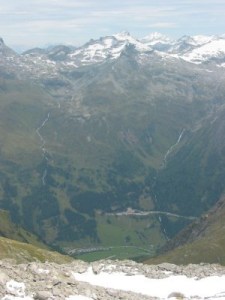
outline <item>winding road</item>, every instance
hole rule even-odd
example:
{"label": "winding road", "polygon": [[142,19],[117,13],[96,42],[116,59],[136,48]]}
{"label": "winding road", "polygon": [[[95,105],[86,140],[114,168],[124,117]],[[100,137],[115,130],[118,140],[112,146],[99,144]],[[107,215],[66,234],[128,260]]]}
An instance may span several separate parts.
{"label": "winding road", "polygon": [[161,221],[161,219],[160,215],[165,215],[171,217],[180,218],[190,220],[196,220],[197,218],[198,217],[189,216],[185,216],[169,212],[161,211],[145,211],[131,210],[127,210],[127,211],[115,213],[106,213],[106,215],[127,216],[142,216],[155,215],[159,215],[159,221]]}

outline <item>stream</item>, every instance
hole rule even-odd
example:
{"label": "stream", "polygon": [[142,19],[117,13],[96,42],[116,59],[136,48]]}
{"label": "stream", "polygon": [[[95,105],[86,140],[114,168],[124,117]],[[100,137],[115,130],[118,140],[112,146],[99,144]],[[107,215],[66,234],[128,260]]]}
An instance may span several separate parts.
{"label": "stream", "polygon": [[41,143],[40,148],[41,149],[43,158],[45,162],[45,168],[42,175],[42,183],[44,187],[46,184],[46,179],[48,171],[48,163],[50,155],[46,148],[46,141],[43,136],[42,137],[41,131],[46,125],[49,121],[50,117],[50,112],[48,112],[47,116],[43,121],[41,125],[36,129],[36,132],[38,136]]}
{"label": "stream", "polygon": [[[179,144],[180,143],[185,132],[185,129],[182,129],[182,130],[178,137],[176,141],[173,145],[171,145],[167,151],[164,156],[163,162],[154,179],[154,184],[152,185],[154,201],[157,208],[158,204],[158,201],[156,193],[154,190],[154,185],[155,187],[158,177],[158,172],[160,172],[160,169],[165,169],[168,161],[169,154],[170,155]],[[193,220],[195,219],[195,217],[189,216],[184,216],[177,214],[169,212],[161,211],[162,210],[159,210],[155,211],[145,212],[145,214],[153,214],[158,215],[158,219],[162,229],[162,231],[167,241],[168,240],[169,240],[166,230],[167,229],[163,226],[162,221],[161,215],[171,216],[173,217],[186,219]],[[138,212],[141,213],[143,216],[142,212]]]}
{"label": "stream", "polygon": [[182,138],[185,131],[185,129],[183,129],[180,134],[175,144],[172,145],[167,151],[164,157],[163,163],[163,167],[165,168],[167,163],[167,159],[168,157],[178,145],[180,142]]}

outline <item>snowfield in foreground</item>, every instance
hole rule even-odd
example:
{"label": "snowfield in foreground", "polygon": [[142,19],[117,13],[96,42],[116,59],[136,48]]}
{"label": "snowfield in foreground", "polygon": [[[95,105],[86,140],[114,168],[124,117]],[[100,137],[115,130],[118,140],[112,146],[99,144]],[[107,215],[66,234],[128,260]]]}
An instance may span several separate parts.
{"label": "snowfield in foreground", "polygon": [[209,297],[221,299],[222,296],[225,300],[225,276],[220,277],[216,276],[207,277],[199,280],[196,278],[188,278],[184,275],[178,276],[171,276],[166,278],[160,279],[153,279],[147,278],[142,275],[137,275],[129,276],[124,273],[110,273],[102,272],[95,275],[91,267],[84,274],[74,273],[75,279],[79,281],[84,281],[93,285],[120,290],[126,291],[130,291],[153,297],[157,297],[161,299],[165,299],[170,298],[177,293],[185,296],[185,298],[197,297],[204,298],[209,298]]}
{"label": "snowfield in foreground", "polygon": [[170,264],[163,264],[154,266],[150,266],[136,263],[131,261],[102,261],[89,264],[81,261],[75,261],[69,264],[60,265],[53,263],[41,263],[35,262],[26,264],[14,265],[0,261],[0,299],[5,300],[59,300],[63,299],[68,300],[106,300],[119,299],[123,300],[170,299],[225,299],[225,268],[218,265],[200,265],[178,266]]}

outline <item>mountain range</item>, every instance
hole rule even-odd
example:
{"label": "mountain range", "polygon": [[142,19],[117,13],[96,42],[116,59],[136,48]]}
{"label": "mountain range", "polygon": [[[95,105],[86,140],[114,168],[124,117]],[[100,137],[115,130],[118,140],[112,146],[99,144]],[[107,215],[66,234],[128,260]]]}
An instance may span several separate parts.
{"label": "mountain range", "polygon": [[159,33],[154,33],[139,40],[133,37],[127,32],[123,32],[110,36],[103,37],[97,40],[91,40],[83,46],[79,47],[60,45],[50,47],[46,49],[36,48],[28,50],[19,55],[5,45],[3,39],[0,40],[0,52],[10,63],[10,61],[23,72],[38,74],[46,77],[51,72],[53,76],[62,71],[73,70],[82,66],[92,65],[118,59],[121,55],[133,50],[138,52],[141,57],[147,54],[153,53],[157,56],[163,59],[168,59],[173,58],[180,59],[197,64],[204,63],[209,63],[213,61],[217,62],[217,66],[224,66],[224,59],[225,35],[217,36],[205,36],[201,35],[193,36],[184,36],[176,40],[171,39]]}
{"label": "mountain range", "polygon": [[186,226],[213,207],[224,193],[225,157],[224,130],[225,96],[225,36],[187,36],[174,40],[157,33],[138,40],[126,32],[90,41],[81,47],[59,45],[45,49],[35,48],[19,54],[11,49],[0,38],[0,178],[0,208],[9,211],[13,222],[36,235],[46,244],[59,247],[70,253],[82,253],[81,257],[90,252],[94,258],[113,256],[122,258],[152,255]]}

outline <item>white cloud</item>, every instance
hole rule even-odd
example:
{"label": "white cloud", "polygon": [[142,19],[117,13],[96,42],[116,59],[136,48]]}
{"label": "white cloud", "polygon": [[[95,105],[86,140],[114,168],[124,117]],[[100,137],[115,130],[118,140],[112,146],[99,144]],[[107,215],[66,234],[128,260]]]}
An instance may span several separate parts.
{"label": "white cloud", "polygon": [[147,34],[147,30],[154,28],[162,29],[166,35],[173,31],[176,35],[205,33],[209,30],[216,30],[217,27],[219,31],[214,33],[221,33],[221,28],[225,28],[225,20],[224,16],[225,12],[224,0],[160,0],[156,1],[152,0],[68,0],[11,0],[3,1],[0,6],[0,35],[9,40],[11,45],[21,43],[22,37],[26,35],[26,43],[45,43],[52,42],[54,38],[56,43],[71,40],[71,36],[76,36],[76,42],[83,43],[92,38],[96,38],[106,33],[111,34],[124,29],[134,33],[139,36],[143,36]]}

